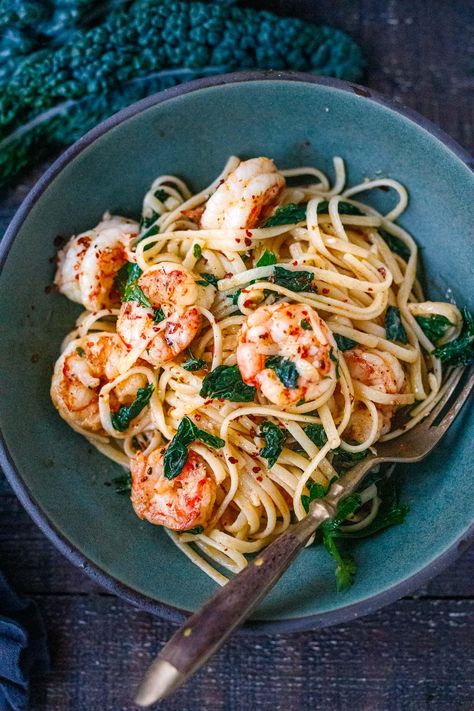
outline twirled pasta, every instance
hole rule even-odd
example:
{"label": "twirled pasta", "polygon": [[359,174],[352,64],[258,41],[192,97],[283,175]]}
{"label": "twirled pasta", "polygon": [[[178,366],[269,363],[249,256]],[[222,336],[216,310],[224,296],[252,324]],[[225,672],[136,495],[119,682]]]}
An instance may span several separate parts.
{"label": "twirled pasta", "polygon": [[[407,190],[394,179],[373,180],[345,189],[344,163],[335,157],[335,186],[317,168],[305,167],[278,171],[266,157],[244,162],[231,156],[221,174],[204,190],[194,195],[182,180],[167,174],[156,179],[144,199],[141,229],[126,221],[120,237],[127,260],[143,278],[157,273],[192,275],[199,287],[185,307],[195,309],[191,347],[197,370],[188,369],[189,351],[169,347],[170,355],[150,357],[152,338],[172,339],[170,327],[185,329],[182,291],[156,303],[146,289],[120,306],[118,294],[108,293],[104,309],[84,312],[66,339],[53,376],[52,395],[62,417],[109,458],[126,467],[139,458],[142,473],[152,452],[155,466],[186,416],[203,431],[222,439],[223,447],[215,448],[196,439],[188,444],[198,470],[213,478],[206,520],[196,533],[168,531],[181,550],[221,585],[227,579],[214,565],[236,572],[246,566],[246,554],[257,552],[305,512],[301,498],[311,481],[326,485],[338,474],[333,465],[334,448],[354,454],[373,446],[379,440],[394,438],[421,420],[435,404],[442,384],[441,362],[432,355],[433,346],[414,317],[421,315],[443,314],[452,324],[443,339],[456,338],[462,321],[458,309],[450,304],[425,301],[416,273],[418,247],[410,235],[395,222],[408,204]],[[256,387],[253,402],[238,402],[202,395],[204,378],[219,366],[238,366],[247,387]],[[354,198],[378,187],[393,189],[399,200],[387,215]],[[261,427],[267,421],[281,428],[285,442],[272,467],[261,451],[265,443]],[[121,432],[113,418],[120,407],[130,407],[139,390],[148,392],[146,404]],[[362,492],[366,514],[353,526],[361,528],[375,517],[379,503],[374,485]],[[294,362],[295,392],[267,362],[274,356]],[[124,326],[135,328],[133,346],[121,339],[123,324],[116,335],[116,320],[131,314],[147,329],[145,338],[134,320]],[[403,429],[393,427],[392,416],[399,407],[413,405]],[[387,316],[395,313],[403,338],[387,334]],[[155,496],[177,496],[173,483],[162,480]],[[171,504],[190,506],[183,477],[179,497]],[[290,206],[298,220],[269,219]],[[316,445],[307,425],[318,425],[324,439]],[[407,254],[407,260],[389,247],[395,238]],[[306,287],[296,291],[292,279],[305,275]],[[285,278],[278,278],[278,268],[283,269]],[[117,224],[109,215],[105,224]],[[159,523],[167,522],[161,511]]]}

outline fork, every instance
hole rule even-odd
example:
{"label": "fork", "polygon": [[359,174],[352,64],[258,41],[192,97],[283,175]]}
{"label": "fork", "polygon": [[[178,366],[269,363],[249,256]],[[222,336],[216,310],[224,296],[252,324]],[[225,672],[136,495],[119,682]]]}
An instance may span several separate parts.
{"label": "fork", "polygon": [[429,454],[448,430],[467,398],[474,384],[474,369],[472,369],[464,387],[445,412],[462,377],[467,368],[452,370],[443,386],[443,394],[426,418],[399,438],[378,444],[376,453],[370,454],[334,483],[325,497],[311,502],[307,516],[282,534],[259,555],[243,570],[215,593],[196,613],[189,617],[163,648],[148,670],[136,694],[135,701],[139,706],[148,706],[160,699],[165,698],[180,686],[206,662],[212,654],[218,650],[233,631],[244,622],[256,606],[275,584],[321,524],[325,521],[334,517],[339,502],[358,488],[366,475],[374,466],[389,462],[417,462]]}

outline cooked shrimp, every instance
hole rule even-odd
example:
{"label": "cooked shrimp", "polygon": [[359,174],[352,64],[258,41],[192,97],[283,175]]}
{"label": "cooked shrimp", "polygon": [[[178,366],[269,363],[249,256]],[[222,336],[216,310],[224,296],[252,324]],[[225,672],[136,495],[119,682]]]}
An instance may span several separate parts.
{"label": "cooked shrimp", "polygon": [[125,251],[131,240],[138,232],[138,224],[123,217],[106,215],[102,221],[93,229],[72,237],[58,255],[58,265],[54,281],[60,292],[72,300],[82,304],[91,312],[119,304],[119,296],[113,290],[114,279],[118,271],[127,260]]}
{"label": "cooked shrimp", "polygon": [[[314,309],[303,304],[277,303],[279,304],[261,306],[248,316],[242,326],[237,349],[237,363],[243,379],[247,384],[257,386],[268,400],[282,406],[295,403],[302,399],[309,401],[316,399],[325,388],[322,381],[335,378],[335,364],[331,359],[332,349],[336,350],[336,345],[331,333],[327,326]],[[294,388],[285,387],[274,369],[266,368],[266,360],[272,356],[280,356],[292,362],[296,368],[298,377]]]}
{"label": "cooked shrimp", "polygon": [[[352,350],[345,351],[344,356],[352,378],[383,393],[392,394],[400,393],[405,383],[405,374],[398,360],[383,352],[376,353],[368,352],[359,347]],[[372,419],[370,413],[362,403],[356,403],[348,426],[345,432],[345,436],[358,442],[362,442],[366,440],[371,429]],[[375,403],[379,419],[376,439],[389,431],[391,422],[396,406]]]}
{"label": "cooked shrimp", "polygon": [[[211,285],[204,287],[197,284],[196,279],[188,270],[177,264],[164,262],[151,268],[139,277],[138,284],[150,302],[151,309],[135,302],[126,302],[122,304],[117,322],[117,332],[129,350],[136,348],[140,350],[144,359],[156,366],[171,360],[188,347],[200,328],[202,317],[197,305],[209,309],[215,296],[215,288]],[[166,319],[161,322],[156,322],[155,310],[161,308]]]}
{"label": "cooked shrimp", "polygon": [[256,227],[271,211],[274,206],[281,191],[285,185],[285,179],[277,170],[272,160],[264,157],[260,157],[241,162],[235,170],[231,172],[208,200],[201,218],[201,226],[208,229],[215,228],[247,228]]}
{"label": "cooked shrimp", "polygon": [[[119,337],[115,334],[95,333],[71,342],[55,364],[51,387],[51,398],[60,415],[70,424],[91,433],[103,434],[99,411],[99,393],[102,386],[119,375],[119,365],[126,351]],[[137,390],[147,384],[145,376],[135,375],[117,386],[110,401],[112,409],[117,409],[122,404],[130,404],[135,398]]]}
{"label": "cooked shrimp", "polygon": [[199,526],[205,526],[210,519],[216,498],[216,481],[201,457],[190,451],[186,462],[180,474],[171,480],[165,478],[163,468],[163,458],[166,447],[162,447],[153,451],[147,456],[140,452],[131,461],[132,490],[131,499],[134,510],[139,518],[148,520],[151,524],[162,525],[173,530],[183,531]]}

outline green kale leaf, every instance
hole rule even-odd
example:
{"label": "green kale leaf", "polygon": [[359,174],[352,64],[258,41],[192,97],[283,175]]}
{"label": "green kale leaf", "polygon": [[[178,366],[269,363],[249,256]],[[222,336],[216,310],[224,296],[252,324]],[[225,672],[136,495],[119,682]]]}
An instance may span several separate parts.
{"label": "green kale leaf", "polygon": [[406,331],[402,323],[399,308],[392,306],[388,306],[385,317],[385,326],[387,339],[391,341],[398,341],[404,344],[408,343],[408,339]]}
{"label": "green kale leaf", "polygon": [[148,403],[154,390],[154,385],[151,383],[145,387],[138,389],[136,399],[128,406],[121,406],[118,411],[112,414],[111,419],[114,429],[121,432],[125,431],[129,426],[132,420],[138,416],[143,409]]}
{"label": "green kale leaf", "polygon": [[188,458],[188,446],[192,441],[198,440],[209,446],[215,448],[219,448],[223,447],[225,443],[222,439],[199,428],[189,417],[185,416],[181,422],[175,435],[165,450],[164,459],[164,476],[171,480],[180,474]]}
{"label": "green kale leaf", "polygon": [[204,398],[224,399],[234,402],[250,402],[254,400],[256,392],[255,388],[244,383],[237,365],[232,366],[220,365],[210,372],[204,379],[200,392],[200,396]]}
{"label": "green kale leaf", "polygon": [[154,192],[155,199],[156,198],[162,202],[164,202],[168,199],[169,195],[169,193],[162,189],[160,189]]}
{"label": "green kale leaf", "polygon": [[294,224],[306,220],[306,213],[307,203],[301,204],[290,203],[286,205],[277,207],[273,215],[265,223],[264,227],[271,227],[290,224]]}
{"label": "green kale leaf", "polygon": [[444,316],[440,315],[432,315],[430,316],[415,316],[416,320],[427,337],[435,344],[453,324]]}
{"label": "green kale leaf", "polygon": [[138,285],[138,281],[142,273],[142,271],[138,264],[127,262],[118,272],[114,281],[114,287],[120,295],[122,302],[133,301],[137,302],[142,306],[150,308],[151,306],[150,302]]}
{"label": "green kale leaf", "polygon": [[186,370],[191,372],[194,371],[198,371],[207,368],[207,365],[205,361],[201,359],[195,357],[190,349],[188,349],[189,358],[181,366]]}
{"label": "green kale leaf", "polygon": [[384,240],[391,251],[399,256],[407,263],[411,254],[410,250],[404,242],[399,238],[389,233],[384,230],[379,228],[378,231],[383,240]]}
{"label": "green kale leaf", "polygon": [[201,273],[201,275],[202,279],[195,282],[199,285],[206,287],[209,285],[214,285],[212,286],[217,287],[217,284],[218,280],[216,276],[210,273]]}
{"label": "green kale leaf", "polygon": [[280,380],[285,387],[291,389],[295,389],[297,386],[297,382],[299,374],[294,362],[281,356],[269,356],[265,362],[265,367],[274,370]]}
{"label": "green kale leaf", "polygon": [[334,334],[335,340],[340,351],[346,351],[354,348],[357,346],[357,342],[349,338],[343,336],[339,334]]}
{"label": "green kale leaf", "polygon": [[467,365],[474,361],[474,316],[465,308],[461,311],[463,318],[463,326],[460,334],[458,338],[434,349],[433,355],[441,359],[446,365],[455,366]]}
{"label": "green kale leaf", "polygon": [[273,275],[268,278],[268,281],[276,284],[295,292],[304,292],[317,291],[314,282],[314,275],[310,272],[301,270],[297,271],[292,271],[279,266],[275,266]]}
{"label": "green kale leaf", "polygon": [[265,440],[265,446],[260,451],[260,455],[267,460],[269,468],[273,467],[281,453],[286,437],[286,432],[271,421],[267,420],[260,425],[259,432],[259,436]]}
{"label": "green kale leaf", "polygon": [[[408,506],[400,503],[399,498],[398,489],[392,478],[383,478],[377,483],[378,495],[381,500],[377,514],[373,521],[366,527],[353,532],[347,531],[336,530],[333,535],[338,538],[359,539],[369,537],[393,525],[403,523],[409,510]],[[363,482],[365,487],[367,482]]]}
{"label": "green kale leaf", "polygon": [[269,266],[277,263],[277,257],[273,252],[266,250],[257,262],[255,267]]}

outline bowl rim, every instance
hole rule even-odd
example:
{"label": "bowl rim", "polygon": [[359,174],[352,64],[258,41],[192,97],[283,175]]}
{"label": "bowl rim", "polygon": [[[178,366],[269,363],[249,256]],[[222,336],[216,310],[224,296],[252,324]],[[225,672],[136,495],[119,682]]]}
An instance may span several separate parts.
{"label": "bowl rim", "polygon": [[[468,152],[438,126],[414,111],[360,84],[301,72],[261,70],[236,72],[197,79],[165,90],[145,98],[121,110],[97,125],[64,151],[43,174],[31,189],[13,217],[0,244],[0,275],[4,266],[13,242],[31,209],[60,172],[79,154],[111,129],[145,110],[179,96],[216,86],[257,81],[296,82],[323,86],[354,94],[361,98],[380,105],[404,117],[433,136],[446,147],[472,171],[474,167],[474,161]],[[294,633],[344,623],[373,612],[412,592],[451,564],[474,540],[474,522],[449,547],[412,575],[389,588],[356,602],[328,611],[307,616],[274,620],[248,620],[241,629],[240,634]],[[0,432],[0,466],[22,505],[42,532],[69,561],[86,572],[92,580],[104,588],[140,608],[171,622],[180,623],[191,613],[167,603],[161,602],[128,586],[94,563],[67,539],[41,508],[15,465],[2,434]]]}

